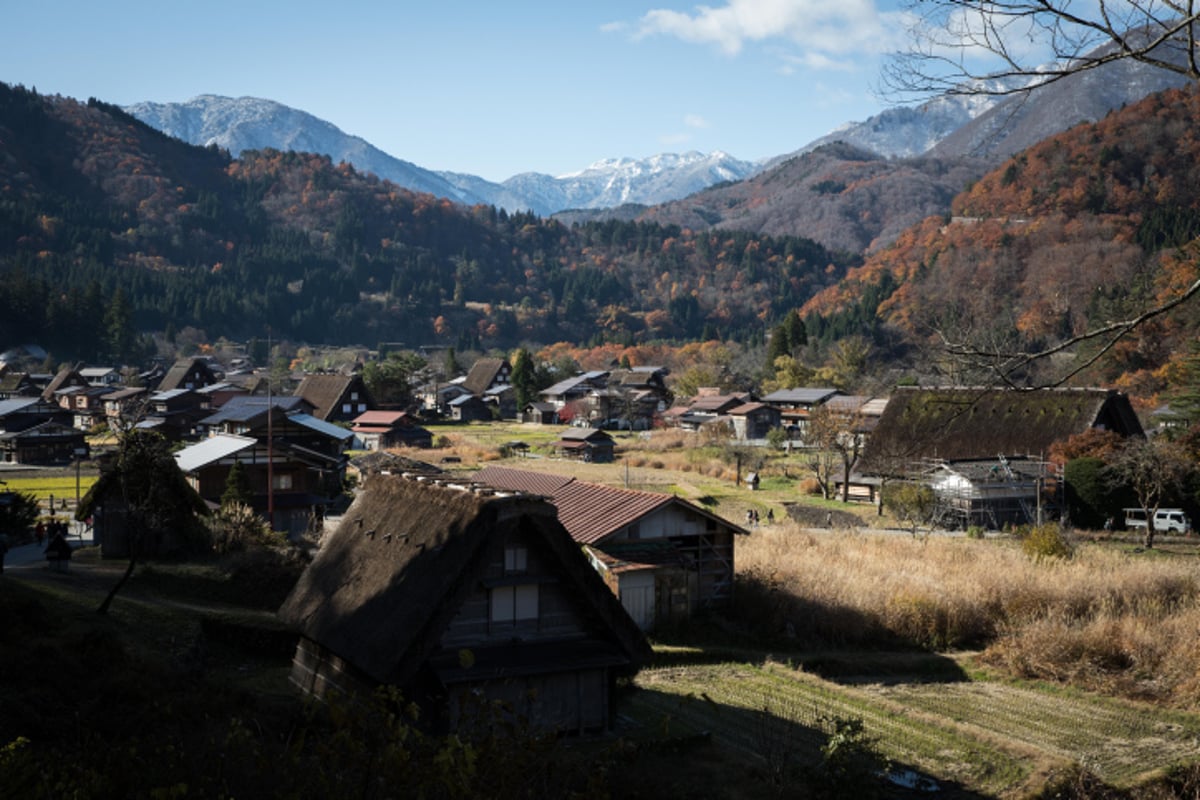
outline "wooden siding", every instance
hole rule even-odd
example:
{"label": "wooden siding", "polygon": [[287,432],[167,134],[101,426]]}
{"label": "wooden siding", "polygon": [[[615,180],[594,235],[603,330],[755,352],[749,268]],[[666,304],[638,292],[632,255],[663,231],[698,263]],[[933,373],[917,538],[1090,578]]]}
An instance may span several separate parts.
{"label": "wooden siding", "polygon": [[[578,614],[575,601],[553,574],[554,561],[550,555],[541,551],[531,537],[513,534],[506,539],[499,539],[489,544],[486,565],[481,579],[472,590],[442,635],[439,646],[444,649],[485,646],[508,643],[516,636],[527,642],[550,641],[586,635],[585,623]],[[493,622],[491,612],[492,589],[503,586],[515,586],[534,584],[538,586],[538,613],[536,619],[507,622]],[[520,573],[505,573],[505,550],[509,547],[524,547],[527,555],[526,570]]]}

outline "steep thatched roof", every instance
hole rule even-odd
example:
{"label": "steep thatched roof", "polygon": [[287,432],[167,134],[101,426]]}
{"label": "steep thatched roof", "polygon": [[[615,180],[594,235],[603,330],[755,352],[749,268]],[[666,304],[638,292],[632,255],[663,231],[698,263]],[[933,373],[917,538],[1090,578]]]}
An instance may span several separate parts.
{"label": "steep thatched roof", "polygon": [[1143,436],[1142,428],[1126,396],[1115,391],[1100,389],[1051,389],[1032,391],[974,388],[931,388],[900,387],[894,392],[866,446],[861,471],[886,471],[895,459],[912,460],[924,458],[951,460],[1045,454],[1053,444],[1097,426],[1125,436]]}
{"label": "steep thatched roof", "polygon": [[473,394],[481,395],[492,386],[501,370],[507,365],[506,360],[499,358],[480,358],[472,366],[462,385]]}
{"label": "steep thatched roof", "polygon": [[371,405],[366,386],[361,376],[357,375],[323,374],[306,375],[294,391],[294,396],[303,398],[314,406],[313,415],[323,420],[327,420],[336,415],[351,390],[358,392],[361,399],[355,402],[355,409],[360,404]]}
{"label": "steep thatched roof", "polygon": [[518,495],[503,496],[387,475],[376,475],[370,480],[304,574],[278,614],[285,621],[380,683],[405,685],[437,648],[439,637],[482,577],[488,540],[518,530],[543,544],[561,565],[560,577],[600,632],[605,630],[636,665],[650,652],[641,633],[556,518],[554,507],[540,498]]}

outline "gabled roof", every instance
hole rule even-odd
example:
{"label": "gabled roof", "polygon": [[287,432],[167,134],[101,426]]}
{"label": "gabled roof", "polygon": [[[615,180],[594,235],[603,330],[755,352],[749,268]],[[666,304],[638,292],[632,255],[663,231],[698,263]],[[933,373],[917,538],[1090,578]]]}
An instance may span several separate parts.
{"label": "gabled roof", "polygon": [[363,426],[367,425],[376,426],[392,426],[407,420],[411,420],[411,416],[405,411],[394,411],[377,410],[373,411],[367,411],[361,414],[351,421],[354,426]]}
{"label": "gabled roof", "polygon": [[574,478],[503,467],[489,466],[476,473],[473,479],[500,489],[538,494],[549,498],[557,509],[559,519],[575,541],[584,544],[596,544],[648,514],[670,505],[679,505],[739,532],[741,528],[701,508],[673,495],[624,489],[579,481]]}
{"label": "gabled roof", "polygon": [[762,398],[763,402],[779,404],[812,405],[827,401],[838,393],[836,389],[825,387],[805,388],[800,387],[796,388],[779,390],[766,395]]}
{"label": "gabled roof", "polygon": [[30,396],[40,393],[33,381],[29,373],[23,372],[5,373],[0,379],[0,392],[10,393],[18,391],[22,391],[26,393]]}
{"label": "gabled roof", "polygon": [[770,409],[778,414],[778,410],[774,407],[762,402],[750,402],[729,409],[726,413],[730,416],[745,416],[763,409]]}
{"label": "gabled roof", "polygon": [[491,387],[502,370],[509,365],[505,359],[497,358],[480,358],[472,366],[462,385],[474,394],[482,394]]}
{"label": "gabled roof", "polygon": [[0,401],[0,418],[19,412],[34,410],[37,405],[42,400],[38,397],[21,397]]}
{"label": "gabled roof", "polygon": [[933,388],[899,387],[891,396],[865,449],[863,471],[885,467],[879,461],[902,453],[905,458],[932,458],[951,460],[1023,455],[1039,456],[1047,453],[1051,445],[1097,426],[1125,436],[1145,435],[1126,395],[1107,389],[1047,389],[1032,391],[983,388]]}
{"label": "gabled roof", "polygon": [[151,402],[167,402],[190,393],[194,393],[194,390],[183,388],[171,389],[173,390],[158,391],[152,394],[150,398]]}
{"label": "gabled roof", "polygon": [[183,472],[187,473],[253,447],[258,441],[253,438],[228,434],[219,434],[178,451],[174,455],[177,464]]}
{"label": "gabled roof", "polygon": [[366,389],[365,384],[359,375],[322,374],[318,375],[307,375],[300,382],[293,394],[306,400],[313,406],[313,415],[325,420],[332,414],[338,411],[338,407],[346,393],[355,385],[362,394],[361,402],[370,404],[365,395]]}
{"label": "gabled roof", "polygon": [[302,413],[288,415],[290,421],[339,441],[345,441],[352,439],[354,435],[352,431],[337,425],[328,422],[311,415]]}
{"label": "gabled roof", "polygon": [[[247,422],[264,413],[268,406],[268,398],[264,395],[234,395],[211,415],[200,421],[201,425],[214,425],[229,421]],[[272,396],[270,400],[270,407],[279,409],[288,414],[299,413],[311,408],[311,404],[302,398],[294,396]]]}
{"label": "gabled roof", "polygon": [[707,395],[696,397],[689,406],[689,411],[704,413],[724,413],[733,408],[751,401],[751,396],[745,392],[740,394],[718,395]]}
{"label": "gabled roof", "polygon": [[604,371],[590,371],[560,381],[538,393],[543,396],[559,396],[579,387],[584,386],[591,388],[601,385],[602,381],[607,378],[608,373]]}
{"label": "gabled roof", "polygon": [[194,370],[201,373],[202,383],[206,385],[216,382],[216,377],[207,363],[203,359],[197,358],[177,360],[166,373],[158,386],[159,391],[171,390],[182,387],[186,388],[185,380]]}
{"label": "gabled roof", "polygon": [[581,428],[573,427],[565,429],[560,435],[560,440],[564,440],[570,442],[588,442],[592,444],[614,444],[612,437],[605,431],[599,429],[589,428]]}
{"label": "gabled roof", "polygon": [[517,532],[538,542],[553,558],[559,578],[586,612],[585,617],[622,652],[626,663],[638,663],[650,653],[644,637],[555,517],[554,508],[541,499],[525,496],[499,496],[388,475],[373,475],[323,546],[279,611],[281,619],[380,683],[405,685],[438,648],[441,633],[459,611],[463,602],[477,588],[484,567],[480,555],[491,540]]}
{"label": "gabled roof", "polygon": [[80,430],[53,420],[47,420],[34,426],[17,431],[0,432],[0,440],[19,440],[43,437],[64,438],[73,438],[78,437],[80,441],[84,441],[84,433]]}
{"label": "gabled roof", "polygon": [[101,398],[106,401],[120,401],[146,393],[148,390],[144,387],[123,387],[110,390]]}
{"label": "gabled roof", "polygon": [[64,368],[57,373],[42,392],[42,397],[46,399],[52,398],[56,392],[69,386],[86,386],[87,382],[76,370],[69,368]]}

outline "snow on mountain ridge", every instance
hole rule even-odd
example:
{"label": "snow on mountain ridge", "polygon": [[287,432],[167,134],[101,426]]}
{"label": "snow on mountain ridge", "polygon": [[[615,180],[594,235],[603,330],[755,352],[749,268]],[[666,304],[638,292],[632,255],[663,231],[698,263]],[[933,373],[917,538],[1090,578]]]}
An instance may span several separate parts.
{"label": "snow on mountain ridge", "polygon": [[433,194],[469,204],[492,204],[510,211],[527,210],[546,216],[565,208],[603,208],[630,202],[652,204],[679,198],[724,180],[738,180],[756,172],[760,165],[740,161],[721,151],[710,153],[659,154],[645,159],[618,158],[598,161],[583,170],[558,177],[527,172],[498,184],[472,175],[430,171],[382,152],[361,138],[347,134],[333,124],[274,101],[250,97],[231,98],[206,93],[183,103],[140,103],[124,109],[140,120],[170,135],[198,145],[216,144],[236,156],[245,150],[270,148],[320,153],[413,190]]}

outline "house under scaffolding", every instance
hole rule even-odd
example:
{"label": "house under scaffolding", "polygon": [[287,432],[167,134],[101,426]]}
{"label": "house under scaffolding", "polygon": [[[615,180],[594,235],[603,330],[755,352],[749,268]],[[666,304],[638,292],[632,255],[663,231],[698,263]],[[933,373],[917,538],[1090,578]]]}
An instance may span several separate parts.
{"label": "house under scaffolding", "polygon": [[1056,514],[1059,506],[1056,495],[1061,483],[1052,465],[1035,458],[998,456],[994,459],[980,459],[930,462],[925,471],[925,480],[931,485],[936,497],[935,525],[950,529],[962,529],[973,525],[997,531],[1008,525],[1036,524]]}

